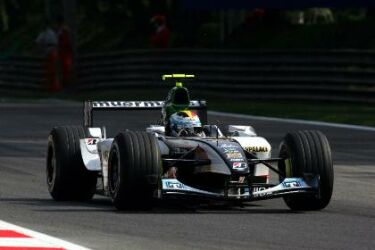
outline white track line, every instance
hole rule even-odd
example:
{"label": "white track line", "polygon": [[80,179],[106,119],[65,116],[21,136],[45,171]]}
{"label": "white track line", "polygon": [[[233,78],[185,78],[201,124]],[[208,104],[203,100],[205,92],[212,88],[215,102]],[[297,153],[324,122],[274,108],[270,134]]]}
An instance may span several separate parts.
{"label": "white track line", "polygon": [[248,119],[264,121],[269,121],[280,122],[310,125],[321,126],[339,128],[366,131],[375,132],[375,127],[373,127],[354,125],[343,124],[324,122],[314,121],[310,121],[295,119],[289,119],[270,117],[256,116],[240,114],[223,112],[212,111],[208,111],[209,114],[213,115],[231,117],[235,118]]}
{"label": "white track line", "polygon": [[51,244],[45,241],[36,239],[34,238],[0,238],[0,247],[15,247],[19,248],[23,247],[46,248],[62,248],[62,246],[61,245]]}
{"label": "white track line", "polygon": [[13,247],[41,247],[41,249],[44,247],[50,247],[67,249],[72,250],[89,250],[89,249],[57,238],[21,227],[0,220],[0,230],[12,230],[30,237],[31,238],[0,238],[0,247],[8,247],[6,246]]}

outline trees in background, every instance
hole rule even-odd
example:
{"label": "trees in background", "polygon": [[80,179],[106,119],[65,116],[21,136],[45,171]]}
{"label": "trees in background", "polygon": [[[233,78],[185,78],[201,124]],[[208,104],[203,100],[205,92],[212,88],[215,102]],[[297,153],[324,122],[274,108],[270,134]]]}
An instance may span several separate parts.
{"label": "trees in background", "polygon": [[304,48],[330,48],[334,46],[353,48],[359,47],[374,48],[375,39],[369,29],[375,25],[375,9],[332,10],[328,9],[298,10],[300,11],[269,10],[265,9],[262,18],[254,18],[253,10],[198,10],[184,9],[179,0],[32,0],[0,0],[0,50],[11,47],[17,40],[21,45],[19,49],[29,53],[35,46],[34,42],[36,34],[42,29],[46,18],[53,22],[57,16],[65,13],[70,3],[75,3],[76,9],[69,13],[76,21],[77,34],[76,38],[81,52],[118,50],[138,48],[149,48],[149,38],[152,27],[149,20],[156,14],[164,14],[167,19],[167,24],[171,31],[171,47],[199,47],[210,48],[214,47],[249,48],[286,48],[300,45]]}

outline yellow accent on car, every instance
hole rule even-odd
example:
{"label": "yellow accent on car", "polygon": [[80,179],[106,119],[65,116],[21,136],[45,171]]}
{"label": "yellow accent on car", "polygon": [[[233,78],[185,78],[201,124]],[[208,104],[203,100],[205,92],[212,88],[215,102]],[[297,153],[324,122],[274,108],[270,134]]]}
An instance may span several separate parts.
{"label": "yellow accent on car", "polygon": [[189,78],[193,78],[196,76],[192,74],[165,74],[167,75],[162,75],[162,80],[164,81],[168,79],[174,79]]}
{"label": "yellow accent on car", "polygon": [[290,158],[286,158],[288,159],[285,159],[285,169],[286,167],[285,171],[286,177],[292,177],[293,173],[292,172],[292,163]]}

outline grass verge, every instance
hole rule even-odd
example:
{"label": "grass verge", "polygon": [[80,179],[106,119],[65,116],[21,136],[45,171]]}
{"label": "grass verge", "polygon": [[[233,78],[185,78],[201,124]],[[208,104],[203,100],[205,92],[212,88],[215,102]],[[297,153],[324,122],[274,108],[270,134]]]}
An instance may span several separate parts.
{"label": "grass verge", "polygon": [[366,104],[338,103],[322,103],[310,101],[256,101],[224,101],[212,100],[209,104],[210,109],[215,110],[260,116],[301,119],[306,120],[311,120],[360,125],[371,126],[375,126],[375,106]]}

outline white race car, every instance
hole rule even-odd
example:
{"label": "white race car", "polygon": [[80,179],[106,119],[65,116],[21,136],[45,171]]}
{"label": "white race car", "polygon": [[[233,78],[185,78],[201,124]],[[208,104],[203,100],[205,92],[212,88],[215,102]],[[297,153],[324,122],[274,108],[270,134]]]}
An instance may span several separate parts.
{"label": "white race car", "polygon": [[[278,158],[271,158],[271,146],[267,140],[257,135],[251,126],[243,125],[230,125],[225,136],[217,126],[206,124],[206,101],[188,101],[189,109],[200,113],[203,123],[204,136],[170,136],[165,130],[165,125],[151,125],[144,131],[133,131],[125,130],[112,138],[107,138],[105,128],[93,127],[93,110],[137,110],[164,109],[169,102],[180,104],[176,96],[171,92],[166,101],[121,101],[85,102],[84,111],[84,126],[54,127],[49,135],[47,158],[47,183],[50,194],[56,200],[84,200],[91,199],[95,193],[111,197],[114,205],[119,209],[151,207],[153,199],[163,199],[187,197],[191,199],[197,198],[201,201],[214,199],[238,202],[251,201],[282,197],[290,208],[296,210],[319,210],[327,206],[331,198],[333,186],[333,168],[330,147],[327,139],[320,131],[300,131],[287,134],[281,143]],[[270,183],[270,170],[278,173],[280,182]],[[271,164],[277,162],[277,167]]]}

